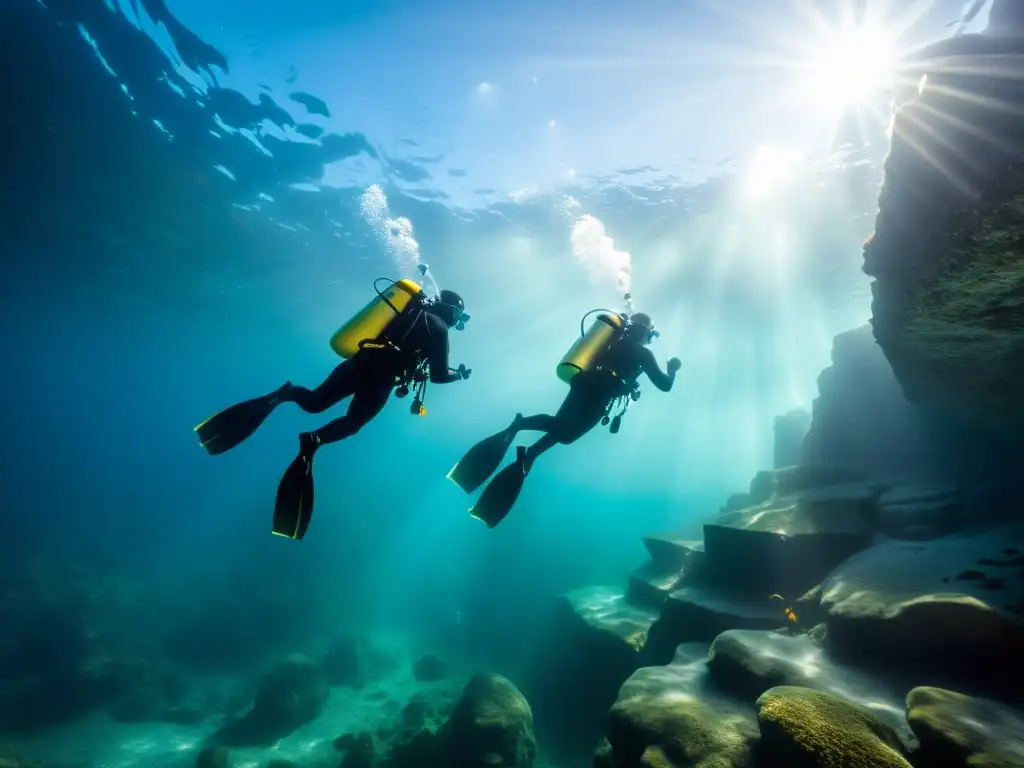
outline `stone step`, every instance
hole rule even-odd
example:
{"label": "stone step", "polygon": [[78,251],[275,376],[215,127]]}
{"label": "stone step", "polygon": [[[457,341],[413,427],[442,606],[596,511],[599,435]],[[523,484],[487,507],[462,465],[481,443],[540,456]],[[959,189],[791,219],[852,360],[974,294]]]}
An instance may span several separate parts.
{"label": "stone step", "polygon": [[651,627],[648,634],[647,653],[650,663],[667,663],[676,647],[682,643],[695,642],[709,642],[724,631],[731,629],[753,629],[770,630],[785,627],[787,623],[783,604],[770,598],[767,592],[762,596],[743,596],[713,587],[690,586],[676,590],[669,595],[662,606],[659,618]]}
{"label": "stone step", "polygon": [[696,552],[704,552],[704,541],[678,538],[668,535],[653,535],[644,537],[642,540],[650,556],[653,563],[666,569],[679,569]]}
{"label": "stone step", "polygon": [[878,489],[866,483],[847,483],[838,485],[807,489],[752,507],[719,515],[714,522],[704,525],[707,582],[718,586],[744,592],[781,593],[788,596],[801,594],[814,586],[842,561],[870,544],[873,534],[872,521]]}

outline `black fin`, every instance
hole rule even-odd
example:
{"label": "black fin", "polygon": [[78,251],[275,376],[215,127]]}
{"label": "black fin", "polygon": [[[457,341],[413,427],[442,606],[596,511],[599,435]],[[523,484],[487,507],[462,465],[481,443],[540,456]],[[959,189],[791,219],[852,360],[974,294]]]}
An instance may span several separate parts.
{"label": "black fin", "polygon": [[515,462],[506,467],[488,484],[477,503],[470,511],[471,515],[482,521],[490,528],[494,528],[508,515],[518,498],[526,478],[525,449],[520,448]]}
{"label": "black fin", "polygon": [[194,428],[201,444],[210,455],[218,455],[235,447],[252,435],[263,423],[281,401],[281,395],[286,386],[282,389],[261,397],[251,399],[231,406],[219,412]]}
{"label": "black fin", "polygon": [[474,445],[446,476],[467,493],[473,493],[496,471],[516,434],[521,415],[517,414],[516,418],[508,428],[485,439]]}
{"label": "black fin", "polygon": [[299,540],[304,537],[313,512],[314,486],[312,467],[312,457],[301,454],[289,465],[280,482],[275,502],[273,525],[273,534]]}

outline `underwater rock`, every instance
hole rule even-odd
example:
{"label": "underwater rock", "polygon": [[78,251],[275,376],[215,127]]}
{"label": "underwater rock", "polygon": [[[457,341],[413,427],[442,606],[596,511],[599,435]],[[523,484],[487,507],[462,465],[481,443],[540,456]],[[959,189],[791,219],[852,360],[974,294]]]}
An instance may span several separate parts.
{"label": "underwater rock", "polygon": [[[614,656],[620,661],[623,668],[638,665],[637,654],[643,649],[649,629],[657,617],[655,611],[631,605],[627,602],[621,589],[597,586],[584,588],[567,593],[562,599],[569,609],[577,628],[583,630],[591,639],[590,648],[606,651],[608,656]],[[610,658],[602,660],[608,662]]]}
{"label": "underwater rock", "polygon": [[772,474],[774,497],[786,497],[801,491],[808,491],[813,489],[842,488],[868,480],[864,470],[858,467],[844,464],[804,463],[776,469]]}
{"label": "underwater rock", "polygon": [[670,592],[688,584],[698,578],[704,563],[704,545],[702,541],[683,540],[666,537],[644,537],[643,541],[651,557],[649,561],[630,575],[626,596],[628,602],[639,607],[658,608]]}
{"label": "underwater rock", "polygon": [[647,633],[657,616],[656,611],[628,604],[622,590],[609,587],[589,587],[567,593],[559,598],[547,627],[543,651],[529,683],[530,702],[540,721],[563,739],[590,746],[600,737],[602,721],[624,680],[643,664]]}
{"label": "underwater rock", "polygon": [[826,578],[822,585],[822,601],[828,627],[828,648],[837,658],[912,672],[956,684],[971,683],[998,691],[1011,685],[1005,672],[1019,664],[1019,649],[1024,646],[1024,560],[1008,551],[1024,551],[1024,529],[1006,528],[979,532],[967,532],[932,541],[911,543],[895,541],[882,543],[853,556]]}
{"label": "underwater rock", "polygon": [[964,493],[956,487],[946,484],[918,484],[894,486],[882,494],[878,501],[876,527],[878,531],[892,538],[903,540],[925,540],[942,537],[966,526]]}
{"label": "underwater rock", "polygon": [[181,699],[180,678],[160,665],[149,661],[111,657],[101,654],[78,663],[71,669],[55,667],[47,675],[27,677],[0,687],[0,731],[30,732],[65,723],[105,707],[118,707],[125,699],[159,700],[158,708],[162,712],[173,708],[172,703]]}
{"label": "underwater rock", "polygon": [[435,654],[426,654],[413,662],[413,675],[416,680],[422,682],[435,682],[443,679],[449,675],[447,664]]}
{"label": "underwater rock", "polygon": [[610,744],[606,738],[602,738],[595,751],[593,758],[592,768],[617,768],[613,751]]}
{"label": "underwater rock", "polygon": [[227,748],[223,747],[208,747],[201,750],[197,756],[195,764],[195,768],[229,768],[231,764],[230,754]]}
{"label": "underwater rock", "polygon": [[0,768],[41,768],[40,764],[34,761],[30,761],[23,758],[18,754],[0,746]]}
{"label": "underwater rock", "polygon": [[401,715],[401,722],[403,728],[416,729],[422,728],[425,723],[426,718],[430,711],[429,703],[424,698],[414,698],[403,707]]}
{"label": "underwater rock", "polygon": [[505,766],[509,768],[531,768],[538,752],[533,730],[533,718],[530,706],[520,691],[507,679],[492,672],[476,673],[468,682],[450,717],[437,733],[439,747],[445,758],[442,764],[454,768],[489,768],[493,766]]}
{"label": "underwater rock", "polygon": [[902,746],[895,732],[867,709],[822,692],[799,687],[782,686],[768,690],[757,699],[762,758],[767,765],[815,768],[912,768],[904,757]]}
{"label": "underwater rock", "polygon": [[915,756],[923,766],[938,766],[942,768],[967,768],[972,765],[987,768],[1018,768],[1024,765],[1024,713],[989,700],[971,697],[938,688],[922,687],[911,690],[906,699],[908,721],[920,742],[920,750]]}
{"label": "underwater rock", "polygon": [[1024,33],[1014,15],[1019,13],[1019,0],[994,0],[988,28],[981,34],[964,34],[923,49],[903,68],[915,83],[922,75],[927,78],[920,92],[908,96],[895,115],[874,233],[864,246],[864,271],[874,278],[872,312],[873,331],[909,400],[947,410],[996,430],[1011,433],[1024,424],[1024,360],[1019,353],[1024,343],[1024,304],[1019,300],[1024,286],[1024,139],[1019,122],[1024,96],[1016,76],[1024,67]]}
{"label": "underwater rock", "polygon": [[251,710],[240,719],[228,723],[210,738],[210,745],[241,746],[270,746],[288,734],[319,716],[330,695],[330,689],[320,665],[301,657],[292,657],[269,671],[260,681]]}
{"label": "underwater rock", "polygon": [[811,425],[811,414],[803,408],[796,408],[774,419],[774,439],[773,468],[777,469],[802,464],[802,447],[804,439]]}
{"label": "underwater rock", "polygon": [[783,610],[766,595],[762,598],[743,598],[715,588],[692,586],[672,592],[662,607],[661,615],[649,631],[644,655],[646,663],[662,664],[669,663],[678,645],[694,641],[709,642],[726,630],[737,628],[770,630],[782,627],[787,623]]}
{"label": "underwater rock", "polygon": [[705,523],[706,581],[725,588],[767,595],[771,593],[800,594],[813,587],[830,571],[849,556],[869,545],[873,535],[871,524],[878,491],[867,483],[850,483],[809,488],[804,484],[822,479],[821,468],[793,467],[776,473],[776,487],[785,492],[760,505],[735,512],[719,514],[714,523]]}
{"label": "underwater rock", "polygon": [[803,443],[801,461],[802,465],[845,465],[859,468],[868,477],[918,477],[935,471],[935,450],[942,442],[933,436],[934,427],[922,410],[908,401],[869,325],[865,325],[834,336],[831,354],[831,365],[822,370],[817,379],[818,394],[812,405],[812,423]]}
{"label": "underwater rock", "polygon": [[790,635],[764,631],[729,630],[716,637],[708,654],[709,675],[717,687],[744,700],[755,700],[768,689],[780,686],[797,686],[822,691],[865,707],[896,731],[906,745],[913,746],[913,739],[905,718],[901,701],[903,688],[897,693],[880,678],[874,678],[860,671],[843,666],[828,657],[822,647],[806,634]]}
{"label": "underwater rock", "polygon": [[396,662],[392,657],[365,638],[349,636],[338,639],[329,647],[321,663],[327,680],[331,686],[360,688],[385,676],[396,667]]}
{"label": "underwater rock", "polygon": [[[382,768],[443,768],[447,768],[448,763],[439,738],[433,731],[424,729],[414,733],[410,736],[404,736],[393,742],[384,760],[381,764]],[[365,768],[361,764],[345,768]]]}
{"label": "underwater rock", "polygon": [[706,658],[708,645],[699,643],[680,645],[670,665],[639,668],[623,685],[607,719],[607,747],[600,746],[594,765],[611,765],[617,768],[639,768],[643,766],[697,766],[703,768],[744,768],[752,765],[758,734],[753,706],[725,697],[708,685]]}
{"label": "underwater rock", "polygon": [[345,752],[339,764],[339,768],[373,768],[378,760],[377,748],[373,737],[370,733],[362,732],[362,733],[347,735],[335,740],[334,745],[339,750]]}
{"label": "underwater rock", "polygon": [[[8,557],[0,562],[0,653],[0,732],[29,733],[70,722],[132,693],[139,684],[164,686],[164,679],[174,676],[154,655],[148,628],[156,619],[152,589],[133,589],[103,568],[73,556],[57,558],[40,556]],[[128,632],[123,617],[132,616]]]}
{"label": "underwater rock", "polygon": [[590,750],[603,733],[602,723],[622,684],[637,668],[646,662],[644,649],[649,629],[657,617],[656,611],[631,605],[625,599],[622,589],[598,586],[568,592],[554,602],[551,616],[543,624],[545,632],[538,642],[539,654],[531,668],[524,688],[538,722],[544,727],[542,738],[550,747],[556,741],[558,748]]}

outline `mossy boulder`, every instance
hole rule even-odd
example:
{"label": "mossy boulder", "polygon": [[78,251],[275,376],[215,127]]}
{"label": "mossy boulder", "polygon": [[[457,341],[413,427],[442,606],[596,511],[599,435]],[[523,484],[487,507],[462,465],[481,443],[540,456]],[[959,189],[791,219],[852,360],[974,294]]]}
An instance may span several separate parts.
{"label": "mossy boulder", "polygon": [[538,752],[533,730],[533,720],[531,708],[525,698],[512,682],[496,673],[476,673],[468,682],[450,717],[437,733],[439,753],[445,757],[443,764],[452,768],[492,768],[497,765],[512,768],[531,768]]}
{"label": "mossy boulder", "polygon": [[881,676],[872,676],[860,670],[843,665],[830,658],[823,648],[807,634],[790,636],[775,632],[732,630],[718,636],[712,644],[708,656],[709,677],[717,687],[744,700],[752,701],[769,689],[781,686],[797,686],[825,692],[869,709],[877,718],[891,727],[906,745],[914,745],[914,740],[903,715],[902,700],[905,687],[890,682]]}
{"label": "mossy boulder", "polygon": [[671,664],[638,669],[622,687],[617,700],[608,715],[606,747],[602,741],[595,758],[595,765],[613,765],[619,768],[690,766],[702,768],[745,768],[753,764],[758,735],[753,708],[739,700],[723,696],[709,684],[706,661],[707,645],[698,643],[680,645]]}
{"label": "mossy boulder", "polygon": [[790,768],[911,768],[911,764],[904,757],[901,744],[895,732],[868,709],[825,693],[801,687],[782,686],[770,689],[757,699],[762,755],[767,764]]}
{"label": "mossy boulder", "polygon": [[925,766],[940,766],[944,768],[1018,768],[1024,765],[1024,713],[986,699],[972,697],[939,688],[923,687],[913,689],[907,696],[907,718],[920,743],[920,763]]}

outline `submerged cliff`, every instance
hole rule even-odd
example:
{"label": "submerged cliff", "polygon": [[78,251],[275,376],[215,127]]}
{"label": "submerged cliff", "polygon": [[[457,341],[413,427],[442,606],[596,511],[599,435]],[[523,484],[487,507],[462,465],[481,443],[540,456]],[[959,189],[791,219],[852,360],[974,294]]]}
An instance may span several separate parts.
{"label": "submerged cliff", "polygon": [[1013,431],[1024,424],[1024,133],[1024,4],[1011,0],[995,1],[985,33],[950,38],[918,53],[908,62],[904,80],[924,83],[896,111],[874,233],[864,247],[864,271],[873,278],[873,332],[909,400],[952,412],[974,423]]}

